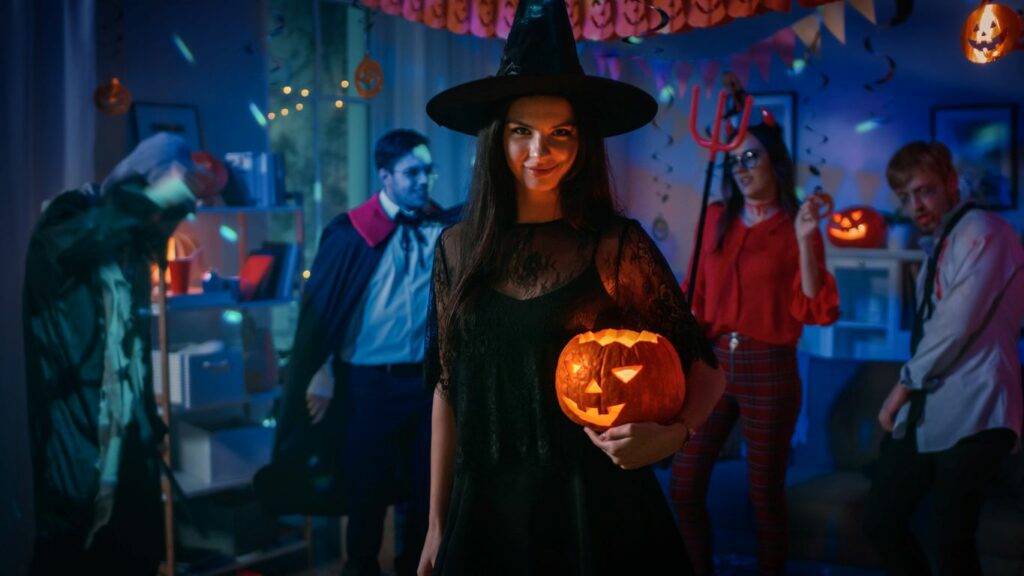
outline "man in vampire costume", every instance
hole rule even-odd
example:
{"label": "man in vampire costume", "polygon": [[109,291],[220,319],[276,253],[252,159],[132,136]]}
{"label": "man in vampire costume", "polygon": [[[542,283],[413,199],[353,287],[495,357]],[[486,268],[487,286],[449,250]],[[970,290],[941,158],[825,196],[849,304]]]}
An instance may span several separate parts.
{"label": "man in vampire costume", "polygon": [[159,480],[159,446],[166,430],[157,414],[151,382],[150,263],[165,257],[167,240],[198,199],[215,194],[219,189],[213,176],[192,162],[186,143],[178,136],[159,134],[142,141],[129,156],[119,163],[101,186],[90,185],[62,193],[49,203],[35,226],[28,249],[24,289],[24,324],[35,515],[35,540],[32,574],[154,574],[163,555],[163,516]]}
{"label": "man in vampire costume", "polygon": [[428,197],[436,175],[426,137],[411,130],[394,130],[377,140],[374,159],[383,188],[365,203],[337,217],[326,227],[302,299],[274,451],[274,461],[256,476],[256,491],[275,513],[348,514],[346,576],[376,576],[386,508],[390,503],[405,502],[403,530],[397,534],[396,568],[399,575],[414,575],[425,533],[429,483],[430,387],[424,386],[422,365],[434,246],[443,229],[455,221],[456,210],[442,210]]}

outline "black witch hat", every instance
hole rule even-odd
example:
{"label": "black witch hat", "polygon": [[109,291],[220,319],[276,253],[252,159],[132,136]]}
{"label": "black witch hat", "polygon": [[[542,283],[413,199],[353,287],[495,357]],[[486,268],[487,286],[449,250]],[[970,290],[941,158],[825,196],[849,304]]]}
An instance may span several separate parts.
{"label": "black witch hat", "polygon": [[608,137],[629,132],[650,122],[657,113],[657,103],[648,93],[630,84],[600,77],[586,75],[579,63],[571,26],[564,0],[520,0],[497,74],[453,87],[434,96],[427,104],[427,113],[438,124],[459,132],[475,135],[492,121],[501,102],[529,95],[551,95],[564,97],[591,110],[603,136]]}

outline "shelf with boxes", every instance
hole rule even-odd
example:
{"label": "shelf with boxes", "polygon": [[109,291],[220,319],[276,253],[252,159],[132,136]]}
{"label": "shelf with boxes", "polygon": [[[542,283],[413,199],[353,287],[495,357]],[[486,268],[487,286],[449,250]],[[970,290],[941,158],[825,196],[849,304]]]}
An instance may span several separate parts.
{"label": "shelf with boxes", "polygon": [[167,275],[153,277],[166,288],[155,292],[153,305],[154,340],[160,346],[153,350],[154,386],[161,413],[170,431],[166,460],[177,485],[164,481],[165,513],[168,538],[164,574],[218,573],[301,548],[290,535],[282,542],[276,521],[263,514],[248,488],[257,469],[270,461],[274,429],[274,404],[281,394],[278,367],[280,352],[289,349],[298,312],[297,296],[301,285],[303,232],[301,206],[262,208],[204,208],[178,226],[169,244]]}
{"label": "shelf with boxes", "polygon": [[805,351],[822,357],[896,361],[908,359],[914,288],[917,273],[924,258],[924,253],[917,250],[839,248],[829,247],[826,252],[827,266],[836,279],[839,293],[841,317],[833,326],[806,326],[800,347]]}

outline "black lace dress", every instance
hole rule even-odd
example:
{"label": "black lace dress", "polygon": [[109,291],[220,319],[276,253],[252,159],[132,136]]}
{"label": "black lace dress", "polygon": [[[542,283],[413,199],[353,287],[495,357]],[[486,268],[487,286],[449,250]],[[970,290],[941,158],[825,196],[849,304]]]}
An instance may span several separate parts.
{"label": "black lace dress", "polygon": [[[687,306],[666,261],[637,222],[618,219],[600,235],[579,232],[563,221],[517,225],[504,238],[501,251],[504,274],[481,291],[451,342],[433,329],[428,332],[427,374],[454,408],[457,431],[454,484],[443,538],[434,574],[491,575],[559,574],[564,575],[691,573],[684,547],[651,468],[623,471],[589,441],[582,428],[561,413],[555,394],[554,375],[560,350],[577,333],[605,328],[649,329],[671,339],[686,369],[698,357],[714,366],[715,360]],[[445,311],[458,250],[449,229],[438,243],[434,271],[432,323]]]}

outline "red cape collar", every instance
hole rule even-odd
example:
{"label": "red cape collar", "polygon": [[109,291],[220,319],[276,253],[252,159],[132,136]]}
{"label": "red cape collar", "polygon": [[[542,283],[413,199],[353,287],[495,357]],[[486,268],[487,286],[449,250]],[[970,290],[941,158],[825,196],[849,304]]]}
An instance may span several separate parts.
{"label": "red cape collar", "polygon": [[370,247],[375,247],[386,240],[396,227],[396,223],[387,216],[381,204],[378,191],[368,201],[349,211],[349,216],[354,228]]}

